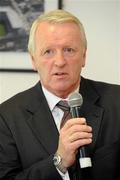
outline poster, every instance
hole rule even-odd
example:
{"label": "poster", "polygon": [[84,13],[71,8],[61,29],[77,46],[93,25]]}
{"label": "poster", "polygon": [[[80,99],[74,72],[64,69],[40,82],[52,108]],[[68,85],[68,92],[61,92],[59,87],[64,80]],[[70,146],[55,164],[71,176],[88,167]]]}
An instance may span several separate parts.
{"label": "poster", "polygon": [[9,70],[15,70],[22,69],[24,70],[31,69],[31,65],[28,59],[29,56],[27,51],[27,47],[29,35],[30,28],[33,21],[40,15],[44,12],[48,10],[57,9],[57,5],[58,5],[56,0],[36,0],[38,1],[32,0],[0,0],[0,71]]}

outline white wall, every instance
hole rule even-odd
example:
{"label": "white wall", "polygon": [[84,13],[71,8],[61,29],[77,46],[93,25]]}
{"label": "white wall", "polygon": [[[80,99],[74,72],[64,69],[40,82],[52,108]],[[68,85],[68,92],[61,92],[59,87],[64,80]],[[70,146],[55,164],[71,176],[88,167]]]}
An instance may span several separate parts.
{"label": "white wall", "polygon": [[[88,41],[87,63],[82,75],[92,79],[105,81],[107,82],[120,84],[120,0],[64,0],[64,9],[68,10],[78,16],[78,17],[82,22],[85,28],[86,33]],[[4,73],[0,72],[0,102],[4,101],[15,94],[32,86],[37,82],[39,78],[36,73]],[[19,67],[32,68],[31,64],[30,59],[27,53],[26,54],[22,53],[0,53],[0,67],[3,67],[7,65],[11,67]],[[53,9],[56,9],[57,5],[55,4],[56,0],[48,0],[46,4],[46,11]]]}
{"label": "white wall", "polygon": [[87,63],[87,64],[82,74],[93,79],[97,80],[108,81],[106,82],[116,83],[120,84],[120,0],[69,0],[65,0],[64,4],[64,8],[69,11],[75,14],[82,22],[85,28],[86,33],[88,41]]}
{"label": "white wall", "polygon": [[4,101],[18,92],[19,92],[31,87],[32,86],[38,81],[38,76],[37,74],[29,73],[31,74],[27,73],[0,73],[0,102]]}
{"label": "white wall", "polygon": [[[37,73],[22,73],[0,72],[0,103],[19,92],[31,87],[32,86],[39,80],[39,77]],[[5,67],[12,68],[28,69],[32,69],[32,65],[30,57],[28,54],[29,53],[16,53],[10,52],[12,53],[0,53],[0,67],[5,68]]]}

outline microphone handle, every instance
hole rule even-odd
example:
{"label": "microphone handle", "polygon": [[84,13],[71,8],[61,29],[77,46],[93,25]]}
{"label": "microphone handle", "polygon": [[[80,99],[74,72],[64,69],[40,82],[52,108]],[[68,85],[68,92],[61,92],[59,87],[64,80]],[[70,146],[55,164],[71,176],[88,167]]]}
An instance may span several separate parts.
{"label": "microphone handle", "polygon": [[74,106],[76,107],[71,107],[70,110],[72,117],[72,118],[76,118],[80,117],[80,116],[79,112],[80,108],[79,106]]}
{"label": "microphone handle", "polygon": [[[93,166],[92,165],[91,159],[87,154],[84,146],[83,146],[79,148],[80,156],[79,161],[81,169],[82,168],[85,168]],[[72,118],[76,118],[80,117],[80,106],[74,106],[76,107],[71,107],[70,111],[71,111]]]}

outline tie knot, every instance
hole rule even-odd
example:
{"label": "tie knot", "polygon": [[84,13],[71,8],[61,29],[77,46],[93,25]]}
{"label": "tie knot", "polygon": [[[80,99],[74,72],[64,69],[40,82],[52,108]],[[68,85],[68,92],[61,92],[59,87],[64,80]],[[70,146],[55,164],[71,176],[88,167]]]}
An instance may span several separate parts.
{"label": "tie knot", "polygon": [[65,112],[66,111],[70,111],[70,108],[67,101],[66,100],[62,100],[58,102],[57,105],[57,106]]}

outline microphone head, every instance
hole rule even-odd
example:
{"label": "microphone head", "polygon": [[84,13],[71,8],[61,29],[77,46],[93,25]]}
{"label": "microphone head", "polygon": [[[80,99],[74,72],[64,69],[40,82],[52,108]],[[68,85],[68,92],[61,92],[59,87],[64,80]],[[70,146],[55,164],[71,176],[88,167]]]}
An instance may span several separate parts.
{"label": "microphone head", "polygon": [[83,103],[83,99],[81,94],[76,92],[72,93],[68,98],[68,103],[71,108],[74,107],[81,106]]}

